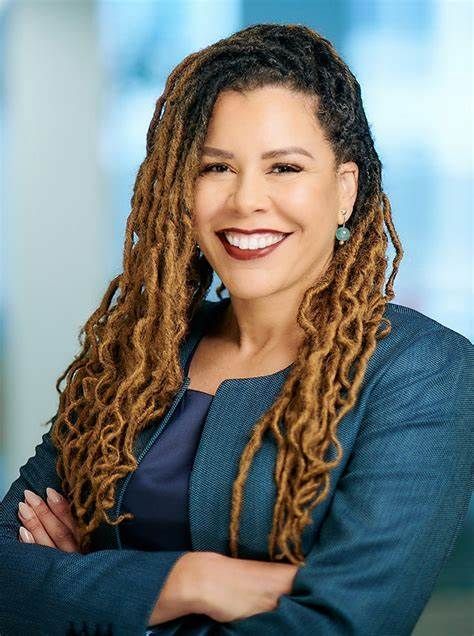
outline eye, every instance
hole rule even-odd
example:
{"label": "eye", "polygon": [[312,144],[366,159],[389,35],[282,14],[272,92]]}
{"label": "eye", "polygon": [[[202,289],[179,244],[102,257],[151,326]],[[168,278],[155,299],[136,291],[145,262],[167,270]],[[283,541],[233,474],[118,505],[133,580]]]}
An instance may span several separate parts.
{"label": "eye", "polygon": [[[201,174],[209,172],[213,172],[222,173],[229,167],[224,164],[208,164],[201,169]],[[276,174],[285,174],[289,172],[296,173],[301,171],[301,168],[290,164],[283,164],[274,164],[271,169],[280,169],[278,168],[285,169],[281,172],[277,172]],[[224,168],[224,170],[213,170],[216,168]]]}
{"label": "eye", "polygon": [[276,173],[279,174],[284,174],[288,172],[300,172],[302,168],[288,164],[276,164],[272,167],[275,168],[289,168],[289,171],[285,170],[284,172]]}
{"label": "eye", "polygon": [[215,168],[219,168],[221,167],[225,168],[229,167],[224,164],[209,164],[207,165],[206,165],[202,168],[201,173],[212,172],[221,172],[220,170],[216,171],[211,169]]}

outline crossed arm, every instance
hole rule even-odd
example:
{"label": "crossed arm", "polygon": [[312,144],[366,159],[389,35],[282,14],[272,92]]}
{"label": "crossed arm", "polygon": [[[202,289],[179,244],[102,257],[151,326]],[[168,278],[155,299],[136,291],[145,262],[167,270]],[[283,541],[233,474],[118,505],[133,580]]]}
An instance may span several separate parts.
{"label": "crossed arm", "polygon": [[[171,569],[157,599],[149,620],[150,627],[190,614],[205,614],[214,620],[224,622],[246,618],[257,613],[274,610],[282,594],[289,593],[298,567],[290,564],[274,563],[243,559],[233,559],[214,552],[193,552],[189,551],[179,558]],[[66,552],[79,552],[78,531],[70,510],[69,502],[59,493],[48,486],[46,502],[34,492],[25,489],[25,501],[19,504],[19,519],[24,524],[20,528],[19,541],[56,548]]]}

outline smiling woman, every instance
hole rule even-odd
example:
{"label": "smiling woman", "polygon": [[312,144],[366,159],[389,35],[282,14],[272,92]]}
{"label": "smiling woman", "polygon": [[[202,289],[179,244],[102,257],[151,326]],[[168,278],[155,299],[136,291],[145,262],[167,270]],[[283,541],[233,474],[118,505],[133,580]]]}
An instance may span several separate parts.
{"label": "smiling woman", "polygon": [[[28,460],[0,506],[0,632],[6,636],[29,632],[61,636],[81,631],[141,636],[149,625],[155,634],[256,634],[356,636],[409,636],[426,603],[465,518],[472,485],[470,429],[474,413],[474,347],[466,338],[413,309],[392,303],[394,281],[402,253],[356,78],[328,40],[304,25],[254,24],[187,57],[171,72],[148,129],[146,155],[138,171],[126,231],[123,267],[80,332],[82,349],[58,380],[59,408],[33,457]],[[68,498],[71,516],[40,501],[49,486]],[[65,554],[56,540],[57,532],[77,537],[80,553]],[[26,489],[36,511],[30,519],[16,514]],[[220,276],[219,303],[205,299],[215,272]],[[20,544],[17,533],[22,522],[34,534],[35,544]],[[397,252],[386,282],[388,237]]]}

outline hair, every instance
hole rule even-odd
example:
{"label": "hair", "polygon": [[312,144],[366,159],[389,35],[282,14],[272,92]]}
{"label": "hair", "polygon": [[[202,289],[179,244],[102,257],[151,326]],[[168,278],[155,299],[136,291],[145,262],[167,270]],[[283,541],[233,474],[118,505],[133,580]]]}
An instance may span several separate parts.
{"label": "hair", "polygon": [[[387,303],[394,297],[393,284],[403,252],[391,218],[391,205],[381,183],[382,165],[377,154],[362,104],[360,85],[329,40],[305,25],[255,24],[189,55],[172,70],[156,106],[146,137],[146,155],[137,172],[125,234],[122,272],[111,281],[99,305],[79,331],[81,350],[56,382],[60,405],[51,425],[51,438],[58,451],[57,471],[78,527],[80,551],[87,552],[91,544],[90,534],[104,521],[111,526],[134,517],[130,512],[112,520],[106,512],[114,506],[116,481],[138,468],[132,445],[139,433],[165,414],[184,379],[178,351],[188,334],[190,323],[213,282],[213,270],[196,243],[193,225],[193,193],[200,166],[201,150],[216,99],[222,90],[247,91],[266,86],[280,86],[315,97],[314,113],[334,153],[336,164],[354,160],[359,169],[357,197],[348,223],[351,239],[335,248],[327,269],[305,293],[297,312],[297,323],[305,333],[297,357],[276,400],[255,424],[241,458],[232,489],[229,535],[230,556],[238,557],[238,537],[244,487],[253,458],[266,434],[272,434],[277,446],[274,476],[277,492],[268,547],[269,559],[304,564],[300,533],[311,522],[311,510],[328,496],[331,470],[341,462],[343,451],[336,435],[339,422],[354,405],[369,360],[379,339],[391,333],[391,321],[383,316]],[[384,223],[396,250],[390,275],[385,287],[387,236]],[[331,444],[336,450],[334,460],[327,460]],[[216,289],[220,299],[225,288],[223,283]],[[386,329],[377,331],[383,321]]]}

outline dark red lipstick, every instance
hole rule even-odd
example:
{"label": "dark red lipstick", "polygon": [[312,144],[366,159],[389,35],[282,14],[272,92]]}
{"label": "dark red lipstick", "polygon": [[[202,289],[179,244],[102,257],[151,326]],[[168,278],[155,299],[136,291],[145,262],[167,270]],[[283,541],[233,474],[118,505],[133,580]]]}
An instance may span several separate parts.
{"label": "dark red lipstick", "polygon": [[[229,243],[225,236],[224,232],[220,230],[217,234],[226,251],[230,256],[239,260],[247,260],[259,258],[266,256],[278,248],[288,237],[292,233],[287,233],[277,242],[262,248],[254,249],[242,249]],[[260,230],[244,231],[240,229],[238,232],[247,234],[264,233],[276,233],[275,230]],[[233,231],[229,227],[229,232]],[[233,230],[237,233],[237,229]]]}

